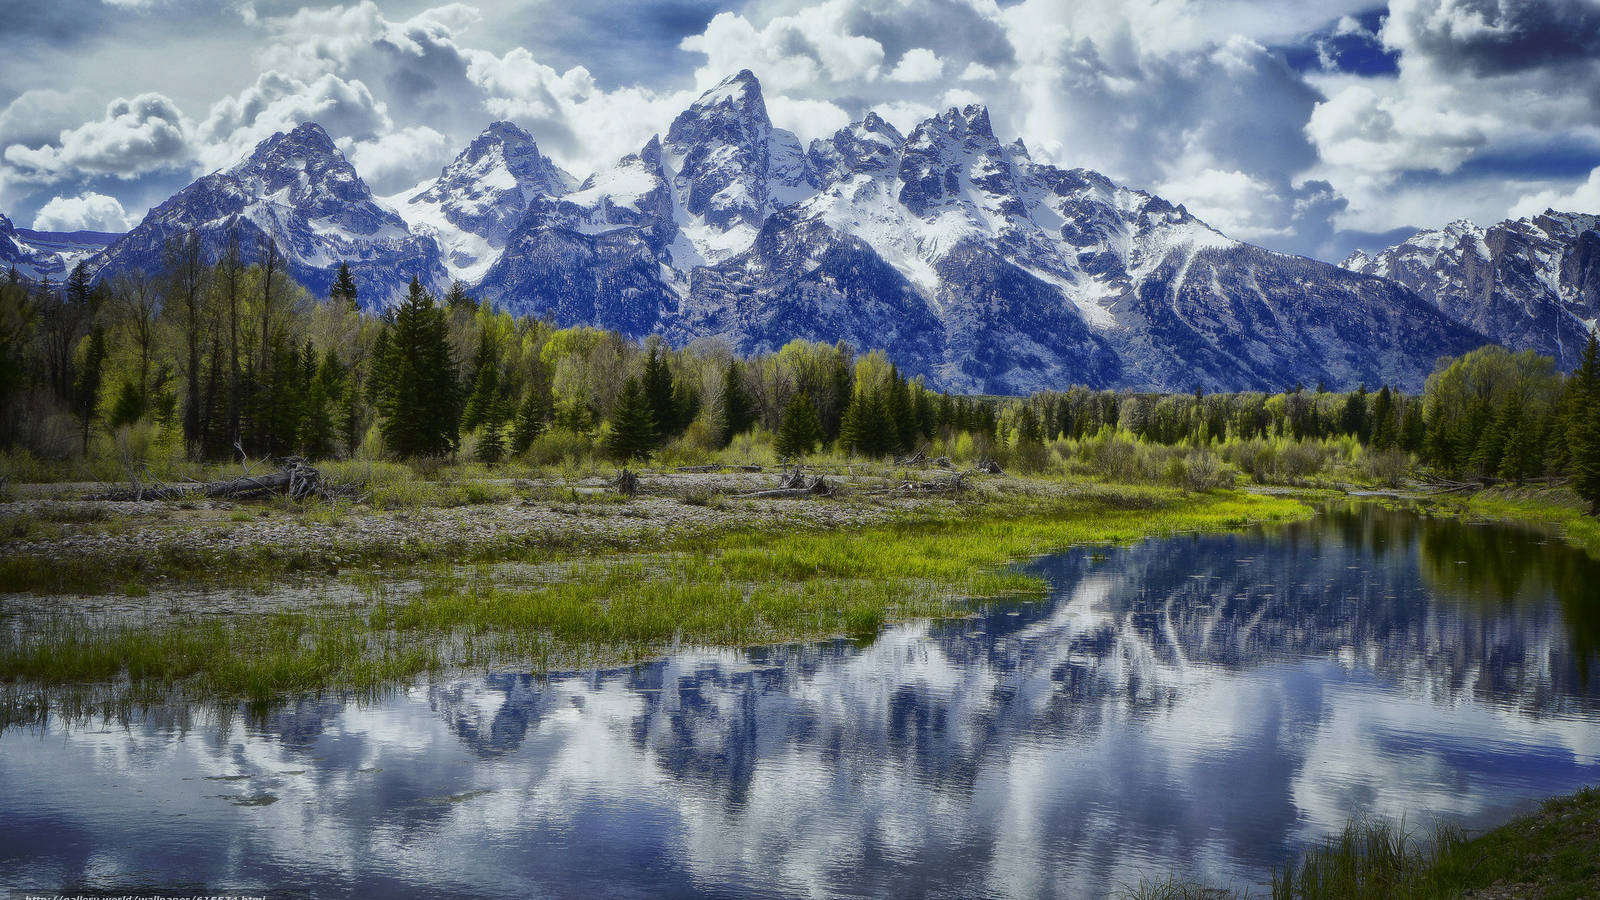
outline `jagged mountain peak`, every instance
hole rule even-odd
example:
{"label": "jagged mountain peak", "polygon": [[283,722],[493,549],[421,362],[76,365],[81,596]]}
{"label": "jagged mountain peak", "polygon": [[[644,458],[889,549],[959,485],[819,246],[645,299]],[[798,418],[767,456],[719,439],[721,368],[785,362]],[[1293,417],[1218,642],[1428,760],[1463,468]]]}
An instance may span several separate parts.
{"label": "jagged mountain peak", "polygon": [[413,276],[431,287],[442,287],[447,281],[434,240],[414,235],[399,215],[375,201],[369,188],[320,124],[308,122],[265,139],[239,164],[200,178],[149,212],[138,226],[96,256],[91,264],[98,278],[130,270],[160,271],[167,241],[180,234],[197,233],[207,257],[219,259],[231,236],[238,235],[247,262],[258,259],[267,238],[275,244],[289,273],[314,293],[325,292],[341,262],[350,264],[364,303],[376,307],[402,295]]}
{"label": "jagged mountain peak", "polygon": [[896,168],[905,138],[894,126],[873,112],[868,112],[862,120],[840,129],[830,137],[813,140],[808,151],[808,158],[817,182],[822,185],[858,174],[872,175],[892,171]]}
{"label": "jagged mountain peak", "polygon": [[757,77],[747,68],[727,77],[700,95],[680,117],[695,115],[703,116],[708,114],[746,116],[770,125],[761,85]]}
{"label": "jagged mountain peak", "polygon": [[541,153],[532,135],[512,122],[497,121],[484,128],[435,178],[387,200],[417,233],[429,236],[438,242],[451,278],[475,282],[497,258],[506,241],[535,198],[562,196],[577,186],[573,177]]}
{"label": "jagged mountain peak", "polygon": [[1497,342],[1513,349],[1532,349],[1555,358],[1559,367],[1570,368],[1600,315],[1600,217],[1579,213],[1564,213],[1549,209],[1542,213],[1483,227],[1464,219],[1414,233],[1399,244],[1374,253],[1355,252],[1341,264],[1345,269],[1390,279],[1411,288],[1448,315],[1475,328]]}

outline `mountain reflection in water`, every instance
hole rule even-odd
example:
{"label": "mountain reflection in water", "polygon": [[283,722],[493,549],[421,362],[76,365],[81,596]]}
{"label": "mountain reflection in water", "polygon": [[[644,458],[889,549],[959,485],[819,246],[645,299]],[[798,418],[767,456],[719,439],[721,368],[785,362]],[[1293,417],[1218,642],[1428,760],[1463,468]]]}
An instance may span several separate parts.
{"label": "mountain reflection in water", "polygon": [[1331,507],[1311,522],[1228,535],[1186,536],[1109,550],[1080,549],[1028,563],[1055,585],[1048,602],[990,604],[974,618],[892,627],[866,648],[846,642],[681,653],[638,668],[537,678],[499,673],[416,686],[375,702],[311,699],[266,711],[168,707],[124,723],[53,723],[0,736],[0,883],[36,890],[170,888],[430,896],[937,895],[1093,896],[1168,871],[1243,887],[1356,815],[1492,824],[1544,797],[1600,780],[1600,563],[1533,531],[1430,518],[1367,504]]}

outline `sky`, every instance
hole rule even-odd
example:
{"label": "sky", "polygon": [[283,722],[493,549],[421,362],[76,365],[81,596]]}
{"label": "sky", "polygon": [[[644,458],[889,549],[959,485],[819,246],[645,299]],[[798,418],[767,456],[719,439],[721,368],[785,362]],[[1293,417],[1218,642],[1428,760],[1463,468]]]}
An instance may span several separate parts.
{"label": "sky", "polygon": [[772,120],[809,142],[875,110],[905,132],[947,106],[984,103],[1002,140],[1022,137],[1036,160],[1089,168],[1181,204],[1234,238],[1336,262],[1355,248],[1381,248],[1416,230],[1465,217],[1485,224],[1546,209],[1600,213],[1600,0],[828,0],[407,0],[330,4],[270,0],[0,0],[0,213],[37,230],[123,230],[197,176],[231,164],[272,133],[311,119],[326,127],[378,195],[398,193],[432,176],[490,121],[506,118],[528,129],[545,152],[580,178],[641,147],[704,89],[744,67],[760,77]]}

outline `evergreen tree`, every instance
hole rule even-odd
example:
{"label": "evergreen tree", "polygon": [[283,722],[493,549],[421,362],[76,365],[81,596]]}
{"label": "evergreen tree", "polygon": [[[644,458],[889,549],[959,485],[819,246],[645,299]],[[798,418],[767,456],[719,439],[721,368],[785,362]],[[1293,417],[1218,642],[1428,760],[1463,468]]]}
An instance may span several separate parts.
{"label": "evergreen tree", "polygon": [[476,301],[467,294],[464,283],[456,279],[451,285],[445,297],[445,308],[450,310],[467,309],[475,309],[477,305]]}
{"label": "evergreen tree", "polygon": [[353,311],[359,310],[358,299],[358,292],[352,276],[346,263],[341,262],[334,282],[330,290],[329,297],[336,307]]}
{"label": "evergreen tree", "polygon": [[549,382],[540,375],[536,375],[529,384],[522,403],[518,410],[512,440],[513,453],[520,454],[525,452],[537,437],[543,433],[551,413],[551,398]]}
{"label": "evergreen tree", "polygon": [[[338,420],[340,402],[345,392],[346,372],[336,353],[330,349],[325,355],[310,381],[301,433],[301,453],[309,459],[331,458],[334,454],[340,430]],[[308,356],[313,352],[308,343],[307,352]]]}
{"label": "evergreen tree", "polygon": [[375,372],[380,370],[377,407],[383,417],[382,432],[390,452],[402,457],[441,456],[453,451],[458,435],[455,362],[448,338],[446,317],[431,295],[414,278],[408,296],[396,311],[394,325],[384,331],[390,339],[383,343],[383,357]]}
{"label": "evergreen tree", "polygon": [[95,327],[89,335],[75,381],[73,410],[80,422],[83,453],[87,454],[89,447],[91,427],[95,418],[100,396],[104,362],[108,353],[103,328]]}
{"label": "evergreen tree", "polygon": [[1016,442],[1020,445],[1037,445],[1042,443],[1042,432],[1040,422],[1031,405],[1024,402],[1018,414]]}
{"label": "evergreen tree", "polygon": [[642,375],[641,384],[654,421],[656,425],[657,441],[662,444],[679,432],[674,380],[664,355],[660,352],[659,342],[652,340],[649,345],[647,357]]}
{"label": "evergreen tree", "polygon": [[1568,426],[1571,469],[1574,487],[1581,498],[1589,503],[1593,514],[1600,515],[1600,353],[1595,333],[1591,334],[1579,366],[1571,378],[1576,384]]}
{"label": "evergreen tree", "polygon": [[474,372],[468,398],[465,405],[460,426],[461,431],[471,431],[487,421],[491,408],[499,393],[500,387],[499,353],[487,329],[480,332],[479,344],[474,359]]}
{"label": "evergreen tree", "polygon": [[722,387],[718,403],[718,439],[722,446],[727,446],[733,438],[749,429],[754,421],[753,405],[745,389],[737,359],[730,359],[724,372]]}
{"label": "evergreen tree", "polygon": [[1396,418],[1393,394],[1386,383],[1374,398],[1371,409],[1371,443],[1377,449],[1387,449],[1395,446],[1399,441],[1399,423]]}
{"label": "evergreen tree", "polygon": [[841,417],[839,431],[837,437],[837,446],[839,451],[846,455],[855,453],[860,441],[859,401],[852,398],[846,407]]}
{"label": "evergreen tree", "polygon": [[780,457],[792,458],[805,456],[813,452],[821,438],[821,426],[815,406],[808,393],[798,392],[786,405],[775,440],[775,448]]}
{"label": "evergreen tree", "polygon": [[610,430],[605,439],[605,447],[609,456],[624,462],[634,459],[646,459],[655,448],[658,434],[652,411],[640,381],[634,377],[629,377],[617,399]]}

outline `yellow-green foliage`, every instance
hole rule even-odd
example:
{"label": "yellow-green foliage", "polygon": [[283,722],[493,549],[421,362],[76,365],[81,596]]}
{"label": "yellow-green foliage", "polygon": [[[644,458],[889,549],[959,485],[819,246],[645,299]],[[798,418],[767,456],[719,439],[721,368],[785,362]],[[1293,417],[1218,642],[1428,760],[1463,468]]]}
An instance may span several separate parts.
{"label": "yellow-green foliage", "polygon": [[[1130,487],[1075,497],[981,507],[970,516],[957,514],[850,531],[802,534],[765,532],[694,538],[653,556],[580,563],[547,587],[506,589],[486,575],[463,582],[446,575],[413,598],[360,608],[338,607],[216,621],[202,616],[130,626],[109,626],[66,619],[0,636],[0,679],[59,686],[127,679],[123,692],[150,697],[175,689],[206,696],[261,698],[324,687],[367,688],[439,665],[502,663],[568,664],[638,657],[678,643],[744,644],[846,634],[869,637],[883,620],[965,613],[967,598],[1042,591],[1042,581],[1002,568],[1010,560],[1086,542],[1119,542],[1180,531],[1237,527],[1250,522],[1307,515],[1306,506],[1284,499],[1230,493],[1180,501],[1169,491]],[[383,484],[400,473],[374,468],[368,484]]]}

